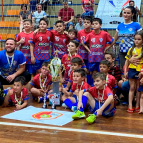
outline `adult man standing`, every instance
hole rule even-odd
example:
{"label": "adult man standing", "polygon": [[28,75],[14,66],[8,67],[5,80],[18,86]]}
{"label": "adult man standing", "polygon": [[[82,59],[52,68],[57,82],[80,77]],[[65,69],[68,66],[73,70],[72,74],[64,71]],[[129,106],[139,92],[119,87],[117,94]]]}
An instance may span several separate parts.
{"label": "adult man standing", "polygon": [[65,25],[67,29],[72,29],[73,27],[73,22],[72,22],[74,19],[74,10],[68,6],[68,1],[66,0],[64,0],[63,3],[64,8],[60,9],[59,12],[58,16],[58,20],[60,20],[64,21],[64,25]]}
{"label": "adult man standing", "polygon": [[[138,15],[141,16],[142,16],[142,14],[136,5],[136,8],[135,6],[135,2],[132,0],[129,1],[129,6],[132,7],[133,11],[133,15],[134,13],[132,20],[132,21],[137,22],[138,22]],[[122,13],[124,9],[124,7],[123,7],[120,13],[120,17],[122,17]]]}
{"label": "adult man standing", "polygon": [[24,56],[22,52],[20,51],[15,50],[16,45],[16,41],[12,38],[8,38],[5,43],[5,50],[0,51],[0,81],[2,85],[8,85],[13,84],[14,79],[18,76],[21,75],[25,76],[27,82],[30,81],[31,77],[31,75],[25,72],[23,71],[25,71],[25,67],[26,61]]}
{"label": "adult man standing", "polygon": [[34,29],[37,29],[38,28],[40,19],[47,16],[45,12],[46,11],[42,11],[42,5],[41,4],[37,4],[37,8],[36,6],[37,10],[37,11],[34,12],[32,16],[32,22],[34,26]]}

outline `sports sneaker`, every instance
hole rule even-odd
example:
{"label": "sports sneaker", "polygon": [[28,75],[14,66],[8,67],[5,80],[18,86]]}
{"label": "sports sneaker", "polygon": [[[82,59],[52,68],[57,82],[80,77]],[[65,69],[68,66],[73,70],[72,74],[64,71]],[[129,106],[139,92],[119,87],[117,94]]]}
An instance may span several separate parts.
{"label": "sports sneaker", "polygon": [[92,124],[96,119],[96,115],[94,114],[90,114],[89,114],[87,119],[86,117],[86,121],[90,124]]}
{"label": "sports sneaker", "polygon": [[71,110],[76,113],[77,109],[77,106],[72,106]]}
{"label": "sports sneaker", "polygon": [[62,107],[67,108],[69,107],[64,103],[62,103]]}
{"label": "sports sneaker", "polygon": [[78,119],[86,117],[85,116],[84,112],[82,112],[78,110],[77,111],[72,117],[74,119]]}
{"label": "sports sneaker", "polygon": [[45,97],[38,97],[38,103],[39,103],[43,102],[44,98]]}

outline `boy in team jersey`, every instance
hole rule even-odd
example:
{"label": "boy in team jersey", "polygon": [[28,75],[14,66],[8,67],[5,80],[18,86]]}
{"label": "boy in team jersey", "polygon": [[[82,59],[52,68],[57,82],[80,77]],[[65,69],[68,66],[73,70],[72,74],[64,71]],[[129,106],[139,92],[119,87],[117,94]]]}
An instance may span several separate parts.
{"label": "boy in team jersey", "polygon": [[5,96],[3,105],[1,106],[5,107],[10,105],[14,105],[16,106],[16,110],[19,110],[27,106],[29,97],[28,94],[28,92],[26,88],[24,87],[25,83],[25,78],[22,76],[18,76],[20,77],[16,77],[14,81],[13,88],[7,91],[9,92],[5,95]]}
{"label": "boy in team jersey", "polygon": [[52,38],[52,36],[51,32],[47,30],[48,26],[48,20],[46,18],[42,18],[41,20],[40,18],[39,25],[39,32],[33,36],[33,40],[29,43],[31,43],[30,47],[31,57],[31,62],[33,65],[34,70],[39,72],[41,71],[37,71],[40,69],[43,62],[51,60],[50,59],[50,42]]}
{"label": "boy in team jersey", "polygon": [[113,116],[116,110],[114,107],[114,102],[112,90],[108,87],[104,85],[106,85],[106,75],[103,73],[97,73],[93,75],[94,83],[94,87],[88,88],[89,89],[84,89],[79,92],[79,97],[78,108],[79,110],[71,117],[74,119],[78,119],[83,118],[85,117],[84,110],[87,103],[88,102],[90,106],[89,105],[90,111],[94,114],[89,114],[88,118],[86,118],[86,121],[91,124],[97,119],[95,118],[101,115],[105,117],[109,117]]}
{"label": "boy in team jersey", "polygon": [[[113,41],[113,38],[109,35],[110,34],[102,30],[100,30],[100,29],[102,25],[102,20],[99,18],[95,18],[92,20],[92,24],[93,32],[92,32],[89,34],[87,36],[85,40],[84,42],[83,40],[83,44],[85,48],[89,48],[84,44],[86,43],[90,45],[89,46],[90,51],[92,51],[88,53],[88,65],[87,67],[90,72],[91,72],[91,76],[93,72],[96,71],[96,72],[99,71],[99,67],[100,61],[102,61],[104,58],[104,51],[106,47],[105,47],[107,42],[109,42],[110,45]],[[92,79],[93,78],[89,79],[92,80]]]}
{"label": "boy in team jersey", "polygon": [[[61,62],[62,62],[63,65],[64,63],[65,68],[64,78],[65,82],[64,83],[66,86],[69,80],[70,75],[72,70],[71,66],[71,62],[72,58],[77,57],[81,58],[82,59],[80,55],[78,54],[77,53],[78,48],[79,44],[80,43],[75,40],[72,40],[68,45],[68,52],[69,50],[68,54],[65,54],[62,58]],[[84,61],[82,67],[83,69],[84,67],[86,71],[86,67],[84,63]]]}
{"label": "boy in team jersey", "polygon": [[78,41],[77,36],[77,30],[73,29],[68,30],[68,34],[67,32],[69,39],[70,40],[74,40]]}
{"label": "boy in team jersey", "polygon": [[33,77],[33,78],[30,84],[30,88],[29,89],[31,93],[35,100],[39,99],[38,100],[39,104],[41,101],[42,103],[44,99],[43,95],[44,97],[44,93],[48,93],[49,89],[50,90],[52,82],[52,78],[50,74],[49,73],[48,69],[47,68],[49,64],[49,62],[43,62],[41,69],[41,73],[40,73]]}
{"label": "boy in team jersey", "polygon": [[24,55],[26,60],[26,64],[25,69],[27,71],[31,74],[33,73],[31,61],[30,46],[30,41],[33,40],[33,32],[31,31],[32,25],[32,20],[30,19],[25,19],[23,23],[24,28],[25,30],[19,33],[16,38],[17,44],[17,45],[19,49]]}
{"label": "boy in team jersey", "polygon": [[56,52],[55,53],[56,49],[58,52],[58,56],[61,60],[63,56],[68,53],[67,48],[68,42],[69,44],[69,39],[67,35],[67,34],[64,33],[65,25],[64,27],[64,22],[61,20],[59,20],[55,22],[56,30],[55,32],[55,30],[51,30],[52,36],[53,36],[52,41],[52,46],[53,44],[52,51],[52,55],[55,56]]}
{"label": "boy in team jersey", "polygon": [[114,64],[115,58],[115,54],[111,52],[105,52],[104,55],[105,59],[109,61],[110,63],[110,70],[107,72],[111,75],[114,76],[117,82],[120,80],[121,80],[121,71],[119,66]]}
{"label": "boy in team jersey", "polygon": [[79,92],[82,90],[90,88],[90,87],[85,81],[85,79],[86,73],[84,69],[81,68],[79,69],[74,70],[73,76],[74,82],[72,85],[70,92],[64,91],[64,96],[63,94],[62,99],[66,106],[71,109],[71,110],[75,112],[77,110],[78,96]]}
{"label": "boy in team jersey", "polygon": [[[88,16],[87,15],[84,19],[84,25],[83,23],[84,28],[85,29],[83,29],[79,31],[78,31],[77,35],[77,39],[78,39],[80,43],[82,43],[82,41],[86,39],[87,35],[91,33],[92,32],[91,27],[92,21],[92,17]],[[78,52],[79,54],[83,59],[85,63],[86,64],[87,64],[88,58],[88,54],[89,50],[85,49],[85,48],[82,44],[80,44]]]}

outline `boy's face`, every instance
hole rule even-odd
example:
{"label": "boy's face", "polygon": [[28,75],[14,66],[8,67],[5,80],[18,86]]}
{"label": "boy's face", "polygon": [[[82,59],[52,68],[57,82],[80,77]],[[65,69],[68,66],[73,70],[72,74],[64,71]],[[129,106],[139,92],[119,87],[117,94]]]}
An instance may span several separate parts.
{"label": "boy's face", "polygon": [[68,45],[68,50],[71,52],[77,52],[77,49],[74,43],[70,42]]}
{"label": "boy's face", "polygon": [[84,29],[90,28],[91,26],[91,22],[90,21],[85,19],[84,22]]}
{"label": "boy's face", "polygon": [[22,90],[24,86],[20,83],[22,82],[14,82],[13,86],[14,92],[19,94]]}
{"label": "boy's face", "polygon": [[71,67],[73,71],[82,67],[83,66],[76,64],[78,63],[71,63]]}
{"label": "boy's face", "polygon": [[40,12],[41,12],[42,8],[42,6],[40,5],[37,6],[37,11]]}
{"label": "boy's face", "polygon": [[46,66],[42,66],[41,70],[42,76],[46,76],[45,77],[47,76],[49,72]]}
{"label": "boy's face", "polygon": [[31,23],[27,21],[26,20],[23,24],[24,29],[26,30],[30,30],[32,27]]}
{"label": "boy's face", "polygon": [[115,58],[111,58],[113,57],[109,54],[105,54],[105,56],[104,56],[106,60],[110,62],[111,65],[115,60]]}
{"label": "boy's face", "polygon": [[58,33],[62,33],[64,31],[65,27],[63,24],[64,23],[57,23],[56,26],[56,30]]}
{"label": "boy's face", "polygon": [[92,24],[93,31],[94,30],[100,29],[102,25],[100,25],[98,21],[93,21]]}
{"label": "boy's face", "polygon": [[48,26],[46,22],[42,20],[39,24],[40,31],[41,30],[46,30]]}
{"label": "boy's face", "polygon": [[81,17],[79,18],[77,18],[77,22],[81,24],[83,20]]}
{"label": "boy's face", "polygon": [[70,40],[74,40],[76,37],[75,33],[74,32],[70,32],[69,31],[68,36],[70,39]]}
{"label": "boy's face", "polygon": [[81,77],[81,74],[77,72],[74,72],[73,77],[73,79],[74,83],[81,84],[84,79],[84,77]]}
{"label": "boy's face", "polygon": [[102,72],[106,74],[108,73],[109,69],[109,67],[108,66],[104,64],[100,64],[99,69],[100,67],[100,72]]}
{"label": "boy's face", "polygon": [[106,82],[106,80],[103,80],[98,77],[95,79],[94,80],[94,85],[96,88],[97,89],[103,89]]}

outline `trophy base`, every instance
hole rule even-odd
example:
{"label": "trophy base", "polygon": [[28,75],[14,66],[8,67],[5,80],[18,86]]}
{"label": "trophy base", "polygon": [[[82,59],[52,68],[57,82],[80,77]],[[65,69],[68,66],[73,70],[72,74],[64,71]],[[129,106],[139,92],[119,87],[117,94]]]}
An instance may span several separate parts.
{"label": "trophy base", "polygon": [[43,105],[42,108],[45,109],[47,108],[47,104],[45,105]]}
{"label": "trophy base", "polygon": [[52,104],[51,109],[56,109],[56,107],[57,106],[53,105]]}

